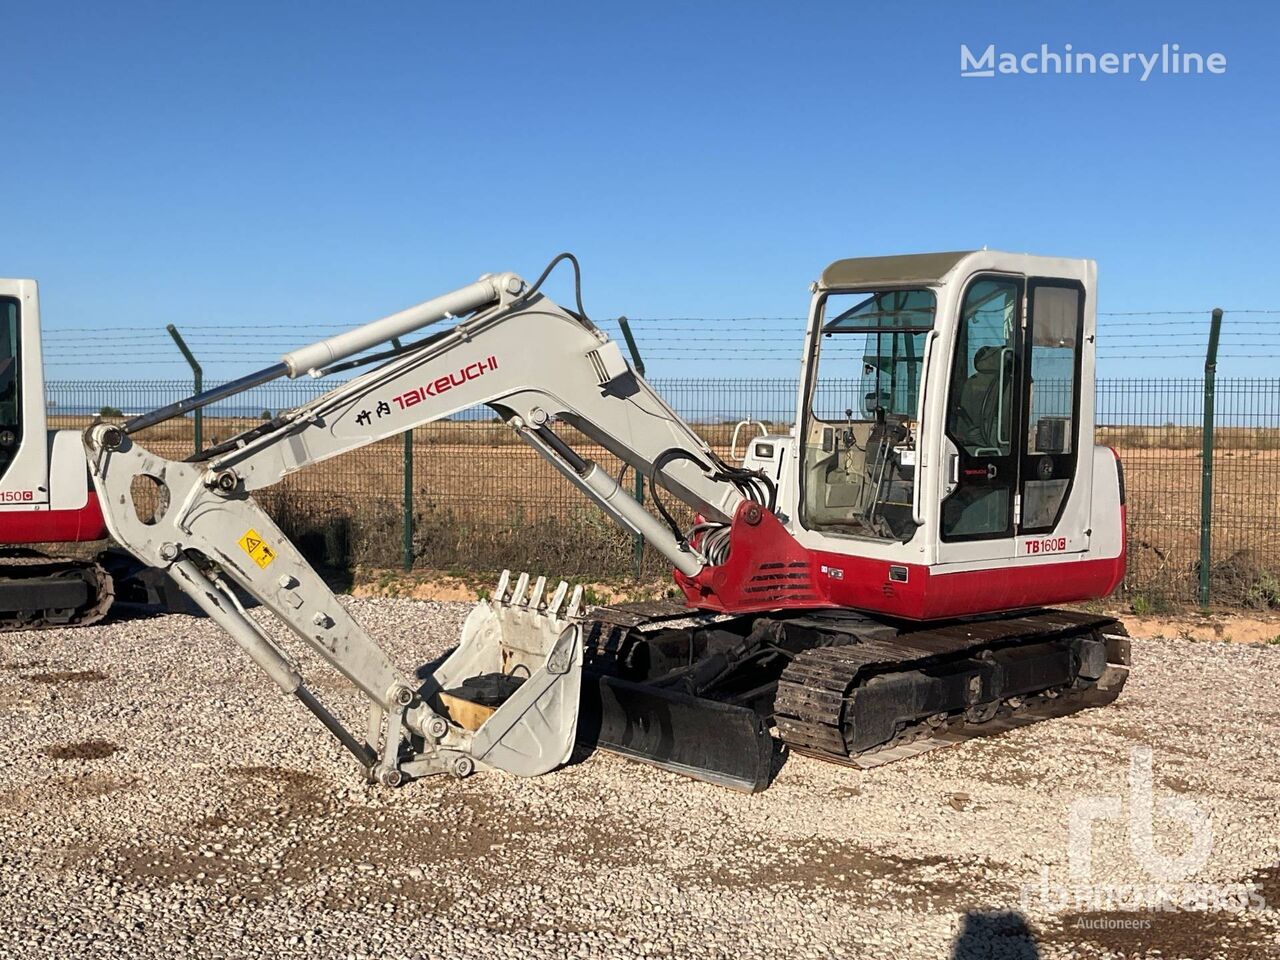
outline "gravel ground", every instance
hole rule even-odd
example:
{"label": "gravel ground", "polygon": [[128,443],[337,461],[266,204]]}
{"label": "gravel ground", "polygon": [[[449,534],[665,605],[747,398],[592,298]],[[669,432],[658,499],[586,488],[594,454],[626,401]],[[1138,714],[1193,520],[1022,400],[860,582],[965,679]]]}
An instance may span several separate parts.
{"label": "gravel ground", "polygon": [[[1280,647],[1162,639],[1136,640],[1132,678],[1117,705],[862,772],[799,757],[787,758],[770,790],[751,798],[600,753],[533,781],[488,772],[461,782],[437,777],[394,790],[366,787],[340,749],[298,703],[279,695],[209,622],[166,615],[71,631],[0,635],[0,948],[6,956],[423,957],[1105,957],[1280,957],[1280,925],[1271,909],[1155,912],[1097,909],[1053,896],[1068,882],[1067,835],[1071,802],[1093,796],[1129,797],[1130,747],[1147,744],[1153,754],[1156,850],[1171,859],[1193,848],[1190,831],[1161,812],[1171,796],[1191,802],[1212,826],[1212,852],[1190,881],[1217,886],[1255,883],[1255,895],[1280,907],[1280,709],[1275,696]],[[455,642],[466,604],[366,599],[349,603],[407,671]],[[1123,818],[1093,828],[1093,885],[1157,883],[1133,853],[1134,833]],[[312,666],[308,682],[327,702],[349,714],[355,703],[337,676]]]}

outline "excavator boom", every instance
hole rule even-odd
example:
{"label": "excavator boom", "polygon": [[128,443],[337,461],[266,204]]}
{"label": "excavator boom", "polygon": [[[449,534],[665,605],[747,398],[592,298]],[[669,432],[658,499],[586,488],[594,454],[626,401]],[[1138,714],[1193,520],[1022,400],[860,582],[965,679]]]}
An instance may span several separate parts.
{"label": "excavator boom", "polygon": [[[90,468],[112,535],[146,563],[165,570],[202,610],[218,622],[283,691],[297,695],[363,764],[386,783],[431,772],[465,771],[478,762],[520,773],[537,773],[566,760],[576,736],[582,655],[577,598],[566,602],[566,587],[544,596],[545,581],[504,583],[454,654],[421,684],[395,666],[253,498],[251,494],[309,466],[483,403],[498,411],[520,436],[622,526],[642,535],[680,571],[694,576],[708,564],[704,555],[642,508],[600,465],[580,457],[553,429],[563,421],[664,486],[714,524],[727,526],[747,486],[624,361],[616,345],[585,318],[562,309],[512,274],[501,274],[341,335],[291,352],[265,371],[128,422],[121,428],[99,423],[84,435]],[[323,375],[348,368],[349,357],[438,321],[461,316],[451,329],[373,358],[370,369],[319,398],[182,462],[159,458],[133,439],[145,428],[278,376]],[[237,600],[236,588],[246,593],[357,687],[370,702],[369,733],[361,742],[310,693],[279,642]],[[454,716],[468,686],[511,677],[517,665],[528,675],[474,731]]]}

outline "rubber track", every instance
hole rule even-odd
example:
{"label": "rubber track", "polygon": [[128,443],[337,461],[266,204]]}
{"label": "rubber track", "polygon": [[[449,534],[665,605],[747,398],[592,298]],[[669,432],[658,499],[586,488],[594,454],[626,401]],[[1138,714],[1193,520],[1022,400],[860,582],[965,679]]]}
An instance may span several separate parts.
{"label": "rubber track", "polygon": [[939,658],[962,657],[986,648],[1104,632],[1124,633],[1120,624],[1111,618],[1058,610],[1020,617],[958,624],[901,635],[889,641],[865,641],[847,645],[817,648],[797,655],[780,677],[775,703],[775,722],[782,740],[797,751],[836,762],[869,767],[981,735],[998,732],[1114,699],[1124,681],[1095,697],[1030,698],[1023,711],[1007,711],[985,723],[953,723],[941,729],[915,730],[915,737],[902,738],[873,751],[850,757],[843,733],[845,703],[856,686],[873,676],[917,668]]}
{"label": "rubber track", "polygon": [[18,616],[0,614],[0,632],[58,628],[90,625],[103,619],[113,603],[115,594],[114,581],[108,572],[98,562],[70,557],[45,555],[35,551],[22,550],[0,553],[0,580],[31,579],[53,576],[76,570],[94,589],[94,597],[91,603],[62,619],[54,620],[49,618],[46,611],[24,611]]}

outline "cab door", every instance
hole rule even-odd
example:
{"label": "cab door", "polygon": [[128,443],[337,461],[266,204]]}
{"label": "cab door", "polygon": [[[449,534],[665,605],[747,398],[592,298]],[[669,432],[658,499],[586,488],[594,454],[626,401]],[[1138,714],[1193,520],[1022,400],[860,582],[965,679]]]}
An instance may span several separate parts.
{"label": "cab door", "polygon": [[1022,453],[1020,441],[1026,405],[1020,401],[1020,387],[1024,380],[1023,309],[1026,282],[1022,276],[991,273],[971,277],[962,293],[953,342],[950,377],[944,417],[942,497],[939,529],[938,562],[943,564],[1007,559],[1013,555]]}
{"label": "cab door", "polygon": [[49,502],[45,404],[40,347],[38,302],[35,282],[27,280],[0,280],[0,508],[28,508]]}
{"label": "cab door", "polygon": [[987,274],[970,279],[961,299],[945,413],[943,498],[940,513],[938,563],[967,563],[1077,552],[1089,547],[1089,476],[1078,450],[1092,436],[1081,424],[1081,390],[1093,387],[1082,368],[1085,333],[1085,288],[1078,280]]}
{"label": "cab door", "polygon": [[1085,337],[1085,288],[1079,281],[1033,277],[1028,280],[1026,302],[1028,314],[1023,333],[1023,376],[1021,420],[1026,426],[1021,435],[1017,508],[1017,556],[1030,556],[1079,552],[1089,548],[1092,461],[1080,452],[1082,444],[1092,448],[1091,422],[1082,424],[1082,390],[1092,391],[1093,381],[1083,368]]}

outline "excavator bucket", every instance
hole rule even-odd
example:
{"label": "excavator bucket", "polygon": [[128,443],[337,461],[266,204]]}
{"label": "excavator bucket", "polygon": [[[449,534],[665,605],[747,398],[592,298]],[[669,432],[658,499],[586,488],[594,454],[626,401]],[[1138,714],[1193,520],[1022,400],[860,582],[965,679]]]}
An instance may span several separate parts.
{"label": "excavator bucket", "polygon": [[543,774],[568,761],[575,743],[582,682],[582,631],[575,619],[581,600],[580,586],[569,596],[569,586],[562,581],[548,596],[546,577],[539,577],[531,586],[529,574],[521,574],[514,584],[505,570],[492,598],[478,603],[465,621],[459,646],[433,672],[430,685],[435,689],[433,706],[455,724],[472,732],[468,752],[477,762],[522,776]]}
{"label": "excavator bucket", "polygon": [[[505,571],[492,597],[475,605],[464,624],[460,645],[433,675],[439,691],[433,704],[453,722],[475,732],[471,753],[479,761],[523,775],[545,772],[568,760],[575,740],[586,749],[598,748],[702,780],[748,792],[760,791],[769,783],[775,747],[766,724],[754,710],[582,669],[584,624],[580,621],[581,587],[572,592],[564,582],[548,594],[546,578],[513,577]],[[573,643],[572,671],[531,710],[531,689],[543,687],[539,671],[557,642]],[[526,731],[511,726],[514,721],[528,726]],[[484,753],[491,740],[496,746]]]}

